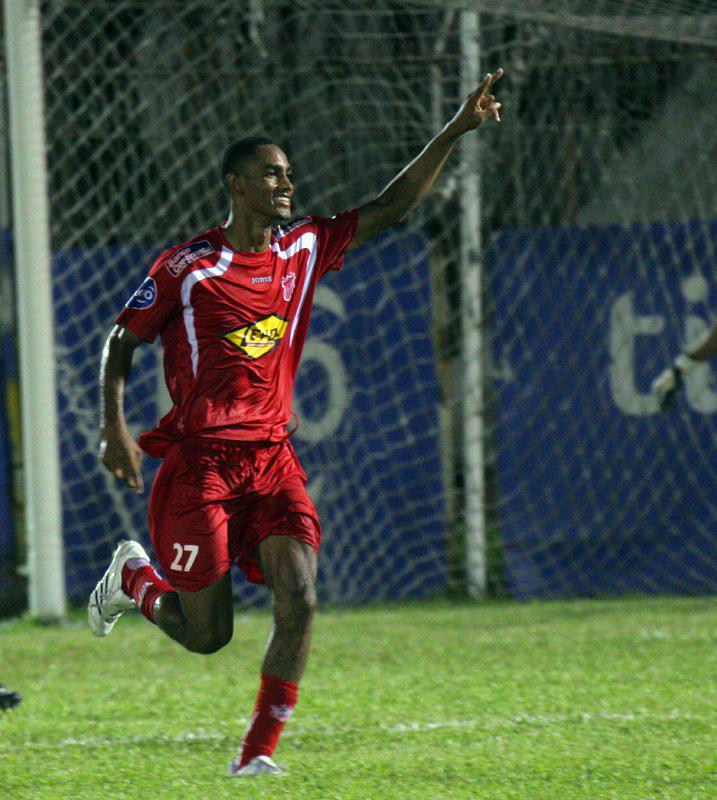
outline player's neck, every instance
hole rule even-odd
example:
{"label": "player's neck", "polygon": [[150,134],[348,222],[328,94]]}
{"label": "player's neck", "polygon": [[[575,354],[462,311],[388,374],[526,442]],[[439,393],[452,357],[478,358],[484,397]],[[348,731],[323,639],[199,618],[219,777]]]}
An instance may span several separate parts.
{"label": "player's neck", "polygon": [[232,212],[228,221],[222,229],[222,233],[231,246],[233,250],[240,252],[262,252],[269,249],[271,238],[271,224],[262,219],[253,218],[245,215],[240,216]]}

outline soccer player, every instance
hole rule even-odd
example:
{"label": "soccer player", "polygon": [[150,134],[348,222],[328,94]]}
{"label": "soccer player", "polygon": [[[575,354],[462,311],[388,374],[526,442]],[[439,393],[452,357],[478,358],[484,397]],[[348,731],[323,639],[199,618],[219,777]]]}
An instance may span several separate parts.
{"label": "soccer player", "polygon": [[0,685],[0,710],[4,711],[15,707],[20,703],[22,698],[20,694],[9,689],[2,685]]}
{"label": "soccer player", "polygon": [[[329,218],[310,216],[292,221],[292,170],[286,155],[272,139],[254,138],[237,141],[225,151],[220,172],[232,202],[228,221],[162,253],[120,314],[104,348],[100,375],[103,401],[100,454],[105,467],[139,493],[143,489],[138,449],[163,460],[152,487],[148,515],[152,546],[165,577],[159,576],[139,542],[120,542],[107,570],[90,597],[88,612],[90,627],[99,637],[109,633],[122,612],[134,605],[161,630],[191,652],[210,654],[225,646],[232,638],[233,612],[230,566],[236,563],[252,582],[265,582],[272,595],[273,626],[265,654],[256,706],[238,755],[228,768],[231,777],[281,773],[272,758],[281,730],[293,711],[309,650],[321,529],[315,508],[305,489],[306,478],[288,438],[294,378],[308,329],[310,309],[317,281],[330,269],[341,269],[344,253],[404,219],[433,184],[459,138],[489,119],[500,121],[500,105],[491,91],[503,70],[488,75],[444,127],[371,203]],[[134,349],[159,335],[163,343],[165,378],[174,406],[155,428],[133,441],[122,410]]]}
{"label": "soccer player", "polygon": [[652,383],[651,389],[658,402],[661,411],[667,411],[673,406],[677,395],[684,383],[684,376],[701,363],[717,356],[717,321],[710,329],[678,355],[671,366],[667,367]]}

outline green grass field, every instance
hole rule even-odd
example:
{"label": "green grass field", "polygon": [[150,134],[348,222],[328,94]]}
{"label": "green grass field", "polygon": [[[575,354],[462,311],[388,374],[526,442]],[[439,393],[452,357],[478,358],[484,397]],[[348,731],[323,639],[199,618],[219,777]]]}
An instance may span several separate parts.
{"label": "green grass field", "polygon": [[291,770],[288,776],[237,781],[223,777],[253,704],[262,649],[270,621],[266,613],[239,614],[234,641],[223,651],[207,658],[183,652],[138,615],[126,616],[108,639],[95,640],[78,617],[64,627],[43,628],[21,620],[0,625],[0,681],[25,694],[21,707],[0,717],[0,798],[6,800],[142,798],[182,800],[232,798],[283,798],[321,800],[470,798],[573,799],[717,798],[717,598],[451,605],[443,603],[321,612],[316,624],[315,644],[296,714],[289,723],[275,758]]}

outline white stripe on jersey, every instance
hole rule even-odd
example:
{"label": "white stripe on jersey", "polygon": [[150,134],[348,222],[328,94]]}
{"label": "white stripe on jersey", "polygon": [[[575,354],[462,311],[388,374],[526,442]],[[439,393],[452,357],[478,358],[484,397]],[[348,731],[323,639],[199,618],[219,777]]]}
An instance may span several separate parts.
{"label": "white stripe on jersey", "polygon": [[300,299],[290,330],[289,342],[289,346],[292,345],[295,332],[301,313],[308,288],[310,284],[316,260],[317,254],[316,242],[317,238],[315,234],[306,232],[284,250],[280,249],[279,242],[271,243],[271,249],[281,258],[286,260],[294,255],[301,249],[307,249],[310,253],[306,266],[304,280],[302,287]]}
{"label": "white stripe on jersey", "polygon": [[297,228],[309,223],[311,221],[310,217],[303,217],[294,220],[284,226],[276,226],[276,238],[281,238]]}
{"label": "white stripe on jersey", "polygon": [[181,298],[184,309],[183,317],[191,352],[192,373],[196,376],[197,372],[199,353],[194,321],[194,311],[191,305],[191,292],[196,283],[211,277],[218,277],[225,273],[232,262],[232,252],[225,247],[222,247],[220,257],[214,266],[196,270],[188,274],[182,282],[181,291]]}

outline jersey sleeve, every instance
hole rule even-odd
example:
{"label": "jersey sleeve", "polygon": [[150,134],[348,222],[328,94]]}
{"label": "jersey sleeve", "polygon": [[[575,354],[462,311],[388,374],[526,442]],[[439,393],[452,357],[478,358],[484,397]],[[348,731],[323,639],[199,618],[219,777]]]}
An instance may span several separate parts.
{"label": "jersey sleeve", "polygon": [[129,299],[115,321],[119,325],[127,328],[148,342],[152,342],[174,315],[181,312],[180,283],[165,266],[171,251],[165,251],[156,260],[150,270],[148,275]]}
{"label": "jersey sleeve", "polygon": [[311,218],[316,226],[318,243],[317,262],[317,279],[321,278],[328,270],[338,270],[342,268],[344,255],[355,233],[359,214],[358,208],[342,213],[330,218],[316,217]]}

